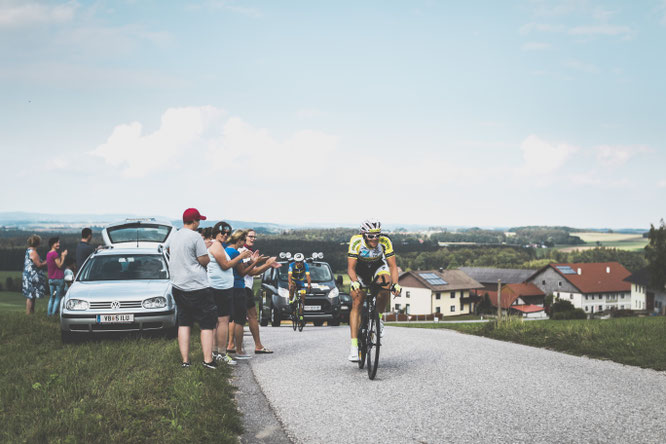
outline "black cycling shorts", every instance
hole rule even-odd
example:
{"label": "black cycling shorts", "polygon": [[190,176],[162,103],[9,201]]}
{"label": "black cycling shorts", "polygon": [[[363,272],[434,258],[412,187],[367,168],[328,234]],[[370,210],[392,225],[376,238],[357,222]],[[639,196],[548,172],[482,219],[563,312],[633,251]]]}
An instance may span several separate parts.
{"label": "black cycling shorts", "polygon": [[388,280],[390,283],[390,270],[386,261],[384,259],[376,261],[366,262],[358,261],[355,268],[359,281],[364,287],[368,287],[374,280],[377,276],[383,274],[388,275],[389,279]]}
{"label": "black cycling shorts", "polygon": [[205,330],[212,330],[216,328],[217,320],[217,309],[211,289],[207,288],[191,291],[184,291],[172,286],[172,293],[177,306],[177,318],[179,326],[192,327],[195,321],[199,324],[200,329]]}
{"label": "black cycling shorts", "polygon": [[255,300],[253,292],[251,288],[245,288],[246,296],[246,306],[247,310],[248,310],[256,306],[255,304]]}
{"label": "black cycling shorts", "polygon": [[247,299],[246,295],[245,288],[233,288],[233,298],[231,318],[230,320],[235,323],[241,325],[245,325],[247,317]]}
{"label": "black cycling shorts", "polygon": [[212,290],[214,297],[215,303],[217,307],[217,316],[220,317],[230,316],[232,309],[233,288],[225,289],[224,290],[212,288]]}

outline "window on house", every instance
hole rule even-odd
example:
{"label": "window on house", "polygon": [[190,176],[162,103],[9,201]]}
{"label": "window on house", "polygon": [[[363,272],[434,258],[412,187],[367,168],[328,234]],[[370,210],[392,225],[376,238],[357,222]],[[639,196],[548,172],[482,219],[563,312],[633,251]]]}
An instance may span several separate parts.
{"label": "window on house", "polygon": [[401,306],[401,304],[395,304],[394,309],[395,310],[400,310]]}
{"label": "window on house", "polygon": [[440,313],[441,311],[440,312],[440,307],[436,307],[436,313]]}
{"label": "window on house", "polygon": [[588,295],[586,295],[585,298],[585,300],[588,300]]}
{"label": "window on house", "polygon": [[439,300],[441,299],[441,293],[436,293],[436,299]]}
{"label": "window on house", "polygon": [[451,293],[450,291],[450,296],[451,298],[455,298],[455,293],[453,290]]}
{"label": "window on house", "polygon": [[570,294],[570,300],[573,300],[574,297],[573,294]]}
{"label": "window on house", "polygon": [[406,304],[405,308],[405,312],[408,314],[410,314],[410,304]]}
{"label": "window on house", "polygon": [[624,294],[621,294],[621,299],[624,299]]}
{"label": "window on house", "polygon": [[410,298],[410,291],[406,291],[405,297],[408,298]]}
{"label": "window on house", "polygon": [[558,281],[558,286],[561,287],[562,286],[562,282],[560,281]]}
{"label": "window on house", "polygon": [[598,308],[599,311],[602,311],[603,310],[603,306],[601,305],[599,305]]}
{"label": "window on house", "polygon": [[585,306],[585,311],[589,311],[589,307],[587,306]]}
{"label": "window on house", "polygon": [[450,312],[453,312],[451,313],[455,312],[455,305],[451,305],[450,308]]}
{"label": "window on house", "polygon": [[546,285],[546,281],[544,280],[542,280],[542,285]]}

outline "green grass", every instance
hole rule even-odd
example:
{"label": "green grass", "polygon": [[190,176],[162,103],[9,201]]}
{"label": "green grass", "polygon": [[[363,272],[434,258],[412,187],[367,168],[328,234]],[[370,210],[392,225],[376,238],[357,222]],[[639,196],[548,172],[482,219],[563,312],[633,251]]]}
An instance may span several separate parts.
{"label": "green grass", "polygon": [[20,271],[0,271],[0,283],[4,284],[7,278],[7,277],[11,277],[12,279],[16,279],[20,280],[22,277],[22,272]]}
{"label": "green grass", "polygon": [[456,330],[465,333],[555,350],[575,355],[611,360],[620,363],[663,371],[666,370],[666,317],[645,317],[643,318],[623,318],[603,320],[535,321],[523,322],[519,317],[498,323],[492,321],[487,323],[461,324],[430,323],[426,324],[392,324],[392,325],[416,328],[444,328]]}
{"label": "green grass", "polygon": [[213,370],[205,369],[199,364],[202,359],[197,331],[193,333],[191,344],[191,369],[181,368],[177,343],[174,339],[128,337],[99,339],[65,346],[61,345],[58,320],[46,318],[43,303],[33,316],[5,311],[0,312],[0,346],[4,353],[0,366],[0,442],[51,442],[55,443],[84,442],[236,442],[242,430],[240,416],[233,400],[233,389],[229,383],[230,369],[226,366]]}
{"label": "green grass", "polygon": [[[26,300],[22,293],[16,292],[12,292],[0,291],[0,312],[9,311],[21,311],[25,312]],[[44,306],[48,303],[47,299],[43,298],[37,300],[37,307]]]}

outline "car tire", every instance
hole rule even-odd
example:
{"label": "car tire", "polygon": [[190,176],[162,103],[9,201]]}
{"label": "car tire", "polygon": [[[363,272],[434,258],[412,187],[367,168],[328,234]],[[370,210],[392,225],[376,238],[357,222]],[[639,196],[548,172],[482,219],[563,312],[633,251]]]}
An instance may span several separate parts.
{"label": "car tire", "polygon": [[339,317],[328,321],[328,326],[339,326],[340,324],[340,319]]}
{"label": "car tire", "polygon": [[281,318],[279,310],[274,305],[271,310],[271,323],[272,327],[280,327],[281,322]]}
{"label": "car tire", "polygon": [[325,321],[313,321],[313,324],[318,327],[322,326],[324,322]]}

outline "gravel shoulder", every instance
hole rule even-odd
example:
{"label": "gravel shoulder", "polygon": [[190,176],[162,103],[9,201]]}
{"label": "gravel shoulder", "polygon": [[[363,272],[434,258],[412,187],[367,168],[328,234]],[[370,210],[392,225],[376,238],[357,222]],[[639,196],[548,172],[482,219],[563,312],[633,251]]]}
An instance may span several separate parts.
{"label": "gravel shoulder", "polygon": [[[301,443],[376,442],[616,442],[666,442],[666,373],[632,367],[459,333],[444,329],[415,329],[388,327],[376,381],[369,381],[366,372],[346,360],[349,343],[349,327],[313,327],[308,325],[301,334],[284,327],[262,329],[262,341],[276,354],[251,359],[249,364],[256,380],[289,439]],[[239,406],[246,415],[247,407]]]}

